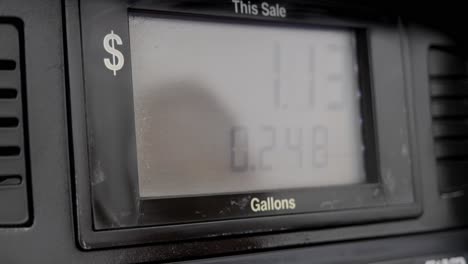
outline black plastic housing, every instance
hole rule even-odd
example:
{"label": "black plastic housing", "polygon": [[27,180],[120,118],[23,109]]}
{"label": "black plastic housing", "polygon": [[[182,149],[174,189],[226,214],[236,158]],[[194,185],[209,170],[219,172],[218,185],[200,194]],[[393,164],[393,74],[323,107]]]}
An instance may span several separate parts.
{"label": "black plastic housing", "polygon": [[[171,3],[148,1],[82,1],[80,6],[83,74],[83,87],[73,87],[85,100],[85,104],[79,106],[72,101],[72,119],[80,125],[73,127],[73,134],[86,136],[86,140],[74,147],[87,149],[84,159],[90,172],[77,177],[78,209],[81,245],[86,249],[153,242],[161,242],[258,233],[298,230],[329,226],[340,226],[418,216],[422,212],[415,190],[414,166],[411,155],[409,121],[404,70],[404,50],[402,44],[405,40],[397,18],[384,17],[372,20],[342,19],[331,16],[317,16],[315,8],[303,7],[299,10],[289,2],[281,3],[289,9],[287,18],[255,16],[235,13],[232,2],[206,1],[187,5],[184,1]],[[239,208],[240,201],[252,199],[252,193],[170,199],[140,200],[138,190],[130,48],[129,43],[128,18],[130,10],[134,14],[140,12],[157,16],[183,16],[185,20],[191,17],[212,21],[294,27],[329,27],[348,28],[363,32],[358,42],[358,56],[363,99],[364,136],[370,150],[366,157],[369,183],[360,185],[273,191],[254,194],[260,197],[294,197],[301,206],[292,214],[281,212],[271,212],[255,215]],[[110,31],[120,35],[123,43],[118,47],[127,62],[117,75],[113,75],[103,64],[103,58],[109,56],[102,47],[103,39]],[[228,206],[231,212],[228,216],[217,213]],[[99,10],[109,10],[105,14]],[[329,201],[335,201],[331,207]]]}
{"label": "black plastic housing", "polygon": [[[359,21],[384,16],[401,16],[401,40],[405,93],[415,186],[423,212],[419,217],[382,222],[365,223],[331,228],[315,228],[285,232],[265,233],[177,242],[148,243],[129,247],[107,244],[107,249],[83,250],[79,244],[79,235],[82,231],[78,221],[88,221],[79,209],[84,203],[91,204],[88,193],[75,192],[75,188],[83,188],[76,179],[88,177],[86,135],[75,128],[83,129],[81,121],[71,118],[70,111],[84,112],[80,17],[79,0],[1,0],[0,16],[18,19],[23,22],[25,54],[24,58],[28,116],[31,197],[34,217],[28,226],[0,226],[0,258],[2,263],[158,263],[183,260],[193,263],[411,263],[424,263],[428,260],[437,260],[465,255],[468,250],[468,214],[466,208],[468,198],[463,192],[440,194],[434,149],[433,126],[431,111],[430,82],[428,68],[428,52],[431,47],[466,47],[466,12],[462,3],[427,3],[423,6],[405,1],[290,1],[300,11],[304,6],[314,8],[320,16],[332,16],[342,19],[353,17]],[[170,6],[172,1],[157,1]],[[198,1],[186,1],[187,7]],[[450,14],[442,19],[437,19],[441,14]],[[148,234],[148,240],[155,235]]]}

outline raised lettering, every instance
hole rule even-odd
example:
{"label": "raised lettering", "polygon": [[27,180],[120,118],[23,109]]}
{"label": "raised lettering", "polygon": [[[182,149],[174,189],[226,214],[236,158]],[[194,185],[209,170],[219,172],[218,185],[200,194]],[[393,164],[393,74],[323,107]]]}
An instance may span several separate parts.
{"label": "raised lettering", "polygon": [[293,209],[292,210],[296,208],[296,206],[295,199],[291,198],[293,199],[289,199],[289,209]]}
{"label": "raised lettering", "polygon": [[274,209],[277,210],[281,210],[283,209],[281,200],[274,200]]}
{"label": "raised lettering", "polygon": [[267,197],[266,199],[262,200],[256,197],[255,197],[251,199],[250,204],[251,210],[254,212],[280,211],[285,210],[294,210],[296,207],[296,203],[294,198],[286,199],[276,199],[273,197]]}
{"label": "raised lettering", "polygon": [[240,0],[232,0],[233,5],[234,3],[235,13],[238,13],[239,12],[238,7],[239,2],[240,4]]}
{"label": "raised lettering", "polygon": [[261,5],[262,11],[262,15],[265,16],[269,16],[269,4],[265,2],[264,1]]}
{"label": "raised lettering", "polygon": [[258,15],[258,6],[254,4],[254,6],[253,4],[251,9],[252,11],[252,15]]}
{"label": "raised lettering", "polygon": [[261,211],[268,211],[269,209],[268,201],[261,201]]}
{"label": "raised lettering", "polygon": [[286,8],[282,7],[281,7],[279,11],[279,13],[280,17],[284,18],[288,15],[287,14]]}
{"label": "raised lettering", "polygon": [[259,205],[259,201],[261,201],[257,198],[253,198],[250,203],[251,207],[251,210],[255,212],[261,211],[260,210]]}

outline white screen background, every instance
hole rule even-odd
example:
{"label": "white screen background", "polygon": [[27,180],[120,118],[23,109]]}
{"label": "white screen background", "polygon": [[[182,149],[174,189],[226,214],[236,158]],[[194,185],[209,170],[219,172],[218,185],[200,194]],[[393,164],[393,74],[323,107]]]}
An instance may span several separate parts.
{"label": "white screen background", "polygon": [[280,189],[356,184],[365,181],[361,120],[359,104],[360,100],[354,32],[345,30],[262,26],[182,20],[131,15],[129,21],[130,28],[139,182],[140,197],[158,197],[247,192]]}

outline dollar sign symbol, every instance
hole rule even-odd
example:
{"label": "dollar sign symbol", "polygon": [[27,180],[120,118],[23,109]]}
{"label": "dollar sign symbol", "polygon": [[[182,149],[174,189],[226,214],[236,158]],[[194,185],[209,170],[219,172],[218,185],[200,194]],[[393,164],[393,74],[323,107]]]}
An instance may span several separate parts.
{"label": "dollar sign symbol", "polygon": [[116,34],[112,31],[104,37],[103,41],[103,45],[105,50],[112,55],[112,59],[106,58],[104,59],[104,63],[107,68],[112,71],[113,71],[114,76],[116,76],[116,72],[122,68],[124,64],[124,57],[122,53],[118,50],[115,48],[115,44],[120,45],[122,45],[122,39]]}

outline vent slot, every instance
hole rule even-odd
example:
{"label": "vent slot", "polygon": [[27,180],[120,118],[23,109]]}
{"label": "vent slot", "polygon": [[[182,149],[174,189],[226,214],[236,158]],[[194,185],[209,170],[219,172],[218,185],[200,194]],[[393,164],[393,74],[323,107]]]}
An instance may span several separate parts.
{"label": "vent slot", "polygon": [[466,54],[458,49],[453,47],[431,47],[429,51],[429,84],[431,99],[431,110],[433,122],[433,132],[436,162],[439,181],[439,188],[442,193],[448,193],[458,191],[468,187],[468,73],[468,66]]}
{"label": "vent slot", "polygon": [[19,123],[19,119],[14,117],[5,117],[7,118],[0,117],[0,128],[11,128],[18,127]]}
{"label": "vent slot", "polygon": [[17,98],[18,93],[16,89],[8,88],[0,88],[0,99],[13,99]]}
{"label": "vent slot", "polygon": [[16,69],[16,61],[12,60],[4,59],[0,59],[0,70],[5,71],[11,71]]}
{"label": "vent slot", "polygon": [[26,116],[25,101],[23,82],[23,68],[24,66],[22,58],[23,54],[21,39],[22,29],[21,21],[12,20],[6,22],[0,18],[0,227],[24,225],[30,221],[30,212],[28,194],[28,177],[29,169],[27,165],[28,157],[26,131],[27,126],[25,116]]}
{"label": "vent slot", "polygon": [[14,156],[18,156],[20,154],[21,150],[18,146],[0,146],[0,157]]}
{"label": "vent slot", "polygon": [[11,186],[20,185],[22,182],[22,177],[18,175],[0,175],[0,188],[3,186]]}

